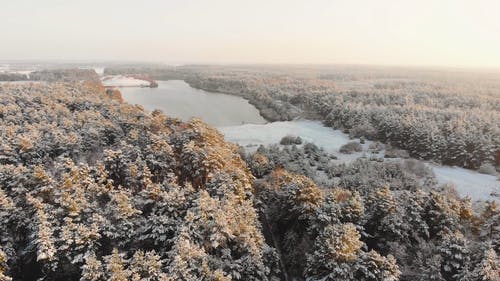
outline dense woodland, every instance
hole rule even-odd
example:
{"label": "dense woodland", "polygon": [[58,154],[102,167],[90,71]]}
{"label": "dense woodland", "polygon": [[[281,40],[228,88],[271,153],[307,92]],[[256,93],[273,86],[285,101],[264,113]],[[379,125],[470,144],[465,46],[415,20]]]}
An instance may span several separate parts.
{"label": "dense woodland", "polygon": [[[302,147],[261,147],[254,153],[247,156],[247,162],[256,179],[255,205],[259,213],[267,236],[278,251],[283,270],[289,278],[301,276],[313,280],[495,280],[499,278],[500,220],[497,202],[488,202],[475,211],[469,199],[460,199],[450,190],[437,191],[432,174],[426,167],[410,160],[406,162],[381,162],[374,159],[359,159],[349,164],[331,165],[328,160],[333,157],[310,143]],[[489,269],[481,268],[489,258]]]}
{"label": "dense woodland", "polygon": [[2,119],[0,164],[1,210],[1,280],[86,280],[231,280],[270,280],[278,272],[275,251],[265,243],[252,202],[252,177],[233,146],[224,142],[221,135],[197,120],[190,123],[181,123],[158,112],[146,113],[140,108],[120,103],[109,98],[102,87],[93,83],[82,82],[66,84],[59,83],[1,86],[0,115]]}
{"label": "dense woodland", "polygon": [[500,81],[498,73],[472,73],[456,71],[434,71],[375,68],[291,68],[270,68],[264,69],[211,67],[213,68],[193,68],[191,76],[186,79],[192,86],[213,91],[219,91],[243,96],[259,108],[263,116],[270,120],[289,120],[299,117],[317,118],[333,128],[344,130],[352,136],[378,140],[407,150],[412,157],[474,169],[486,164],[500,165]]}
{"label": "dense woodland", "polygon": [[335,157],[312,145],[259,148],[255,153],[245,154],[234,145],[226,143],[220,134],[199,120],[183,123],[158,111],[146,112],[140,107],[122,103],[117,92],[106,91],[99,83],[91,80],[77,81],[61,75],[62,82],[0,85],[0,254],[0,280],[285,280],[441,280],[497,281],[500,277],[500,209],[495,201],[473,207],[469,198],[459,198],[450,190],[436,190],[431,172],[409,162],[380,162],[375,159],[360,159],[350,164],[332,165],[328,162]]}

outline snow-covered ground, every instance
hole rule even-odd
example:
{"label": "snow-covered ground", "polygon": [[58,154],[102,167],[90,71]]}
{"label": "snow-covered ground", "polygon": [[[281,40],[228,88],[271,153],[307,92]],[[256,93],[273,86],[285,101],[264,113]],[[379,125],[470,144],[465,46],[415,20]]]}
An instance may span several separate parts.
{"label": "snow-covered ground", "polygon": [[[300,136],[304,142],[313,143],[327,152],[334,154],[338,157],[338,162],[350,162],[366,154],[368,155],[367,151],[368,147],[372,142],[366,141],[363,145],[363,152],[358,152],[350,154],[345,154],[339,153],[340,146],[352,141],[359,141],[359,139],[350,139],[348,135],[340,131],[324,126],[320,121],[302,120],[291,121],[275,122],[264,124],[248,124],[226,127],[219,127],[218,130],[223,133],[226,139],[231,142],[237,143],[245,148],[249,152],[254,151],[261,145],[279,144],[281,138],[287,135]],[[373,156],[384,156],[382,155],[370,155]]]}
{"label": "snow-covered ground", "polygon": [[500,202],[500,197],[492,196],[492,194],[496,194],[500,196],[500,181],[498,181],[496,176],[481,174],[475,171],[465,169],[456,167],[444,166],[430,164],[435,174],[437,179],[440,184],[452,184],[461,196],[468,196],[475,200],[489,200],[494,199]]}
{"label": "snow-covered ground", "polygon": [[[363,146],[363,152],[355,153],[347,155],[339,152],[340,147],[348,142],[352,141],[349,136],[339,130],[334,130],[325,126],[320,121],[300,120],[294,121],[268,123],[263,125],[255,124],[248,124],[225,127],[219,127],[218,130],[223,133],[227,141],[236,143],[244,147],[249,151],[255,151],[259,145],[279,144],[282,137],[288,135],[300,136],[304,141],[313,143],[329,152],[334,154],[339,158],[338,162],[348,162],[368,153],[366,151],[370,143],[368,140]],[[495,200],[500,201],[500,198],[490,195],[494,193],[500,194],[500,183],[495,176],[481,174],[475,171],[455,167],[443,166],[432,164],[427,164],[433,169],[439,184],[449,184],[455,187],[460,196],[470,196],[474,201],[479,200]],[[383,157],[380,154],[374,156]]]}
{"label": "snow-covered ground", "polygon": [[102,67],[93,67],[94,71],[100,76],[102,76],[104,73],[104,69],[106,68]]}
{"label": "snow-covered ground", "polygon": [[104,86],[119,87],[133,87],[148,86],[151,84],[147,81],[138,79],[121,75],[111,75],[109,76],[105,76],[101,78],[102,83]]}
{"label": "snow-covered ground", "polygon": [[340,147],[350,141],[351,141],[347,135],[338,130],[334,130],[324,126],[320,121],[302,120],[292,121],[275,122],[264,124],[248,124],[226,127],[222,127],[218,128],[225,136],[228,141],[237,143],[245,147],[252,148],[261,145],[278,144],[283,136],[289,135],[299,136],[306,142],[311,142],[331,153],[337,153]]}

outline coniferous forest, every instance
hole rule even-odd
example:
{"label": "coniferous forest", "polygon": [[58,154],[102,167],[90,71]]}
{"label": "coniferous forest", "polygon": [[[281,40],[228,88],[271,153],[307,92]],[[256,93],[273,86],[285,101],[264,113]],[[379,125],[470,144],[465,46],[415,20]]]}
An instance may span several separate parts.
{"label": "coniferous forest", "polygon": [[[52,78],[39,83],[0,84],[0,232],[0,280],[219,280],[441,280],[499,281],[500,225],[500,208],[495,200],[476,205],[448,189],[436,189],[432,173],[412,161],[400,162],[373,161],[365,158],[344,164],[329,165],[327,160],[336,157],[310,143],[301,144],[302,140],[284,140],[285,147],[269,146],[246,153],[237,146],[226,142],[220,133],[196,118],[186,123],[158,111],[148,112],[141,107],[124,103],[119,92],[106,90],[91,72],[66,70],[44,73]],[[396,124],[417,125],[409,121],[428,118],[427,112],[417,115],[410,110],[372,101],[386,98],[386,103],[395,103],[389,95],[362,95],[350,92],[340,97],[345,103],[338,103],[336,95],[312,95],[312,100],[323,106],[334,104],[327,116],[346,116],[332,121],[332,126],[340,126],[351,133],[379,139],[385,134],[383,130]],[[476,168],[484,161],[493,159],[498,124],[493,124],[495,110],[491,109],[490,117],[478,116],[463,120],[454,131],[482,121],[484,138],[473,140],[485,151],[474,149],[457,163]],[[377,110],[403,110],[407,114],[396,114],[409,122],[378,120]],[[428,109],[452,123],[461,118],[446,110]],[[367,123],[346,125],[356,111]],[[428,157],[451,161],[457,155],[445,156],[439,150]],[[439,138],[443,128],[431,127],[433,136]],[[294,104],[302,95],[291,96],[290,105]],[[344,104],[363,103],[380,105],[352,106]],[[452,146],[451,138],[439,144]],[[485,107],[495,107],[495,103],[484,102]],[[464,135],[457,135],[456,141],[463,141]],[[419,147],[410,154],[420,154]],[[342,114],[336,106],[346,108]],[[426,135],[427,126],[419,134]]]}
{"label": "coniferous forest", "polygon": [[216,67],[214,68],[188,68],[189,76],[186,80],[193,86],[214,91],[219,91],[243,96],[255,104],[268,119],[279,120],[290,120],[303,116],[321,120],[326,124],[336,129],[341,129],[352,136],[381,141],[407,150],[412,157],[473,169],[477,169],[482,165],[493,163],[500,166],[500,101],[498,95],[500,84],[497,73],[472,73],[456,71],[432,71],[383,68],[328,67],[281,68],[259,69]]}
{"label": "coniferous forest", "polygon": [[354,0],[165,0],[72,0],[0,0],[0,281],[500,281],[500,0]]}

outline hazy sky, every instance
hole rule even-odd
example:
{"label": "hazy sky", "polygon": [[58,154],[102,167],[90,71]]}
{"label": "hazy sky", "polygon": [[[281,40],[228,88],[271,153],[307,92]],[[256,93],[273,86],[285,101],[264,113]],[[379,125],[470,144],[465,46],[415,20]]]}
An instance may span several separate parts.
{"label": "hazy sky", "polygon": [[154,61],[172,63],[324,63],[420,65],[453,66],[500,67],[500,0],[283,0],[139,0],[0,0],[0,60],[25,59],[58,60],[109,60]]}

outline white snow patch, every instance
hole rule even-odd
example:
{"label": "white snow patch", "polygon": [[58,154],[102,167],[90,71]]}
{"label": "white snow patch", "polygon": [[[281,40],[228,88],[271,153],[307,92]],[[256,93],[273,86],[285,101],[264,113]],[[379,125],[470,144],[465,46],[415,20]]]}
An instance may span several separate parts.
{"label": "white snow patch", "polygon": [[105,76],[101,78],[102,83],[104,86],[117,87],[133,87],[148,86],[151,84],[147,81],[121,75],[113,75],[111,76]]}
{"label": "white snow patch", "polygon": [[492,200],[500,201],[500,198],[494,194],[500,195],[500,181],[497,180],[496,176],[482,174],[475,171],[462,168],[446,166],[430,165],[432,168],[437,179],[440,184],[451,184],[461,196],[470,196],[474,201],[479,200],[483,201],[488,200]]}
{"label": "white snow patch", "polygon": [[102,67],[93,67],[93,70],[100,76],[102,76],[104,73],[104,69],[106,68]]}
{"label": "white snow patch", "polygon": [[[105,67],[99,66],[82,66],[80,67],[79,68],[79,69],[90,70],[94,70],[99,76],[103,76]],[[110,75],[109,77],[111,77]]]}
{"label": "white snow patch", "polygon": [[17,71],[9,71],[9,73],[13,73],[18,74],[28,75],[34,72],[34,70],[21,70]]}
{"label": "white snow patch", "polygon": [[289,135],[298,136],[302,138],[304,142],[311,142],[331,153],[336,153],[342,145],[350,141],[349,137],[341,132],[324,126],[321,122],[308,120],[291,121],[275,122],[264,124],[248,124],[224,127],[219,127],[218,130],[223,133],[227,141],[233,142],[242,146],[279,144],[282,137]]}
{"label": "white snow patch", "polygon": [[363,151],[350,154],[343,154],[339,152],[340,147],[349,142],[354,141],[359,142],[359,139],[350,139],[348,135],[339,130],[335,130],[322,124],[320,121],[304,120],[289,121],[275,122],[264,124],[248,124],[226,127],[219,127],[218,130],[224,134],[226,140],[241,145],[249,152],[253,152],[261,145],[279,144],[281,138],[287,135],[300,136],[304,142],[313,143],[327,152],[339,158],[333,162],[351,162],[362,156],[371,157],[383,157],[383,153],[372,154],[367,151],[371,141],[366,141],[362,145]]}

